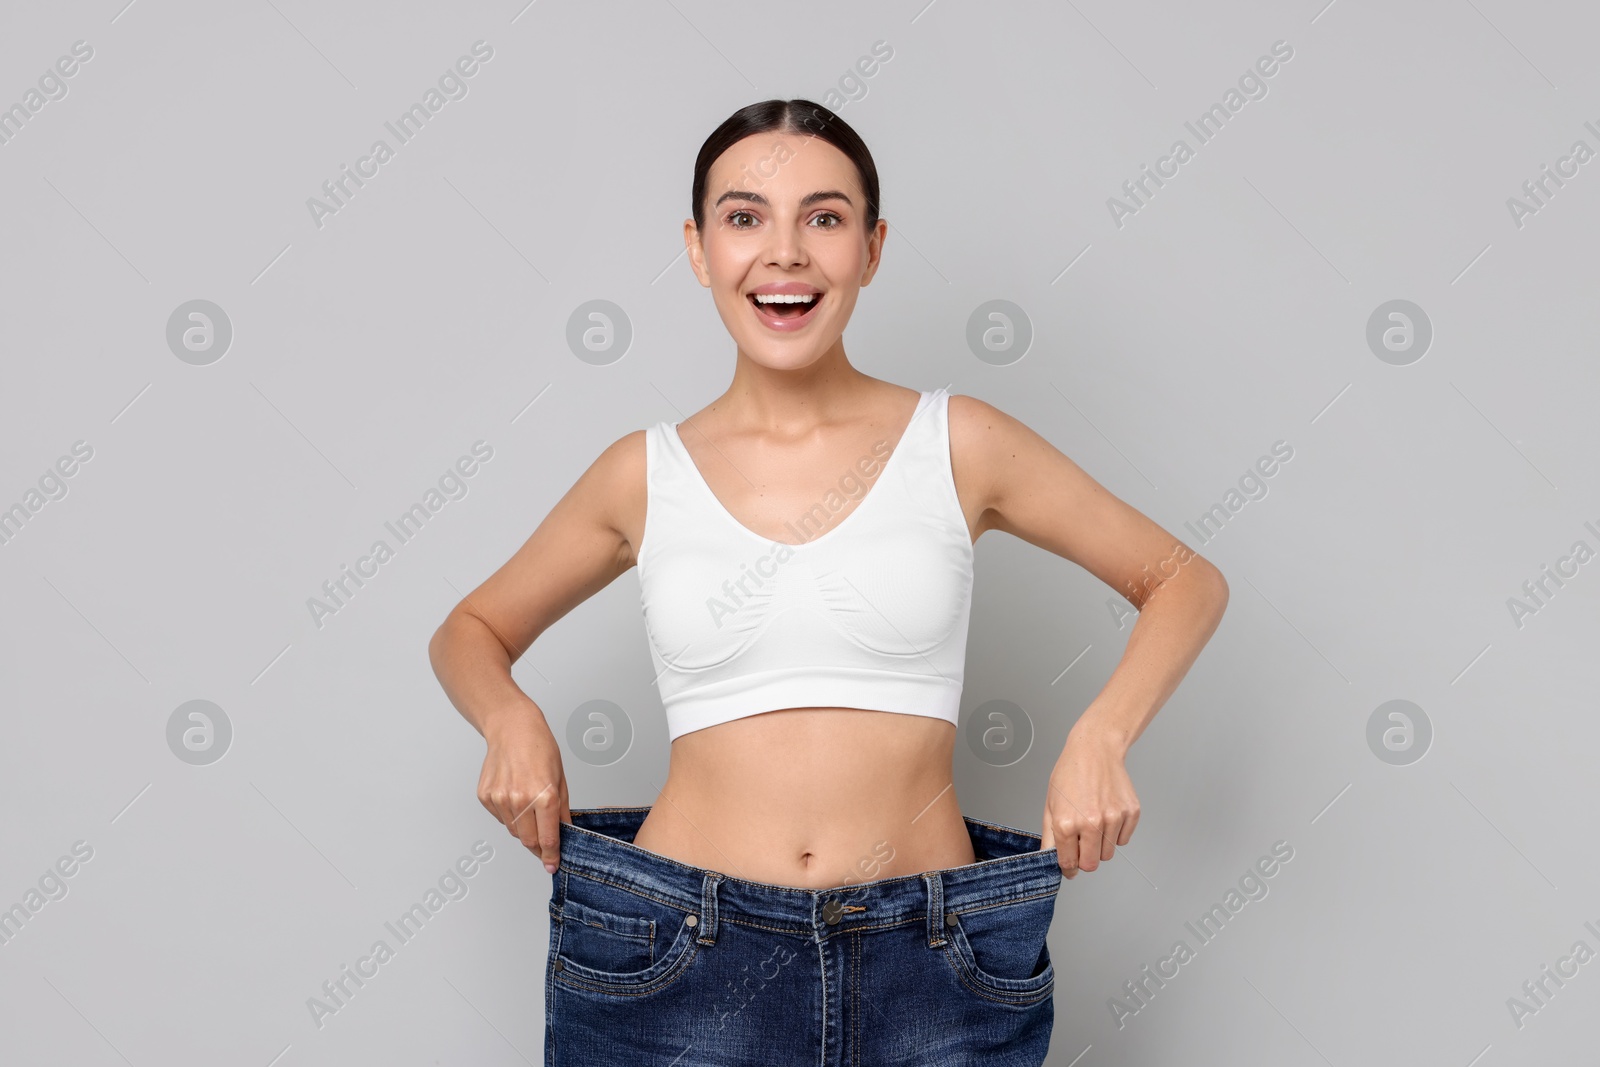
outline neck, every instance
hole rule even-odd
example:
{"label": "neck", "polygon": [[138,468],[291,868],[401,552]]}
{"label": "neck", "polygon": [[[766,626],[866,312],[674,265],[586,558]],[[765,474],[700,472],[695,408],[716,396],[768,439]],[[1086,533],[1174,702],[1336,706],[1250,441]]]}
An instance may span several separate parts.
{"label": "neck", "polygon": [[846,358],[841,340],[819,359],[804,367],[793,369],[768,367],[739,351],[734,378],[726,392],[711,406],[730,422],[752,430],[770,431],[783,435],[798,434],[821,423],[838,420],[859,408],[862,392],[878,380],[855,369]]}

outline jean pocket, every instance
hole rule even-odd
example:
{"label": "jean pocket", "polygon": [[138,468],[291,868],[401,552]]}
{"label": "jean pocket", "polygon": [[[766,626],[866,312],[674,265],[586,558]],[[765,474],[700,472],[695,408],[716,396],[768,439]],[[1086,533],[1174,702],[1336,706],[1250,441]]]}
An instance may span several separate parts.
{"label": "jean pocket", "polygon": [[1023,899],[953,911],[955,923],[946,925],[947,949],[955,961],[964,985],[983,996],[1014,1004],[1030,1004],[1048,997],[1053,990],[1054,970],[1047,943],[1048,931],[1053,918],[1056,896],[1053,892]]}
{"label": "jean pocket", "polygon": [[552,973],[555,980],[569,986],[599,992],[638,994],[673,980],[695,955],[699,916],[685,908],[577,874],[568,876],[566,896],[558,908],[552,903],[552,919],[559,928],[553,939]]}

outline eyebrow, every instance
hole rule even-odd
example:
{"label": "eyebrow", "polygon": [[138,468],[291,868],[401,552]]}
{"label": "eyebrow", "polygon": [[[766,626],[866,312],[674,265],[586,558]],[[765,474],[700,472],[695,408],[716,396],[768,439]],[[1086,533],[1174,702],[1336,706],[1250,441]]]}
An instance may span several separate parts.
{"label": "eyebrow", "polygon": [[[823,201],[834,199],[841,200],[853,207],[853,201],[845,193],[834,190],[812,192],[801,199],[800,204],[802,209]],[[721,195],[714,204],[714,208],[729,200],[745,200],[759,205],[770,206],[768,200],[759,193],[742,190],[729,190]]]}

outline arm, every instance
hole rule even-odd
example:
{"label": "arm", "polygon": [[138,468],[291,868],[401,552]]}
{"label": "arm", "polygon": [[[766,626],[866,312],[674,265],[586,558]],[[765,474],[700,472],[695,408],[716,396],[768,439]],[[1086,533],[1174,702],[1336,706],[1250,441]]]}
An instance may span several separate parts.
{"label": "arm", "polygon": [[1219,570],[1134,508],[1112,495],[1067,457],[1026,426],[978,399],[959,395],[950,399],[951,442],[957,478],[979,503],[978,532],[1000,529],[1082,566],[1128,599],[1139,613],[1122,658],[1102,690],[1072,728],[1049,782],[1041,847],[1058,847],[1067,878],[1113,857],[1115,845],[1127,844],[1138,821],[1139,806],[1124,766],[1126,752],[1177,687],[1220,622],[1228,597],[1228,585]]}
{"label": "arm", "polygon": [[558,860],[559,821],[571,821],[559,745],[541,709],[514,682],[510,667],[546,629],[633,565],[633,547],[622,532],[631,509],[644,507],[644,431],[635,431],[609,446],[568,491],[513,556],[450,611],[428,643],[429,662],[452,705],[485,737],[488,748],[478,788],[479,801],[554,872]]}

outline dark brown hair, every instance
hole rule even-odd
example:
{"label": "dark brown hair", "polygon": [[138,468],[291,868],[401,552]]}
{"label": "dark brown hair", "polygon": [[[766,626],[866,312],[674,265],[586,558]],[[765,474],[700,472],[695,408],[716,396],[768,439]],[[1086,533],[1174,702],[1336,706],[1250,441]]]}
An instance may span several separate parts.
{"label": "dark brown hair", "polygon": [[708,172],[715,160],[732,145],[753,134],[769,132],[805,134],[817,137],[835,146],[854,163],[866,198],[866,228],[869,234],[879,220],[880,200],[879,179],[871,154],[857,132],[826,107],[805,99],[778,100],[772,99],[745,106],[734,113],[711,133],[701,147],[695,161],[692,189],[692,216],[697,227],[703,231]]}

